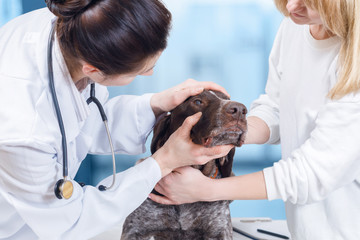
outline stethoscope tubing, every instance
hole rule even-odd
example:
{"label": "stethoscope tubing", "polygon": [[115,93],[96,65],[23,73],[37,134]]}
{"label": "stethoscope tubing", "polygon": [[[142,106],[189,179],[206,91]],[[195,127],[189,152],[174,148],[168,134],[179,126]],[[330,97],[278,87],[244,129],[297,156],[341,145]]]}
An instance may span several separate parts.
{"label": "stethoscope tubing", "polygon": [[[58,122],[59,127],[62,137],[63,168],[63,180],[58,181],[55,186],[55,194],[60,200],[62,197],[62,184],[67,182],[68,172],[68,167],[67,144],[66,137],[63,119],[57,97],[56,92],[54,81],[54,77],[52,56],[52,52],[55,33],[55,21],[52,25],[50,35],[48,42],[47,57],[49,84],[51,94]],[[91,83],[90,96],[87,100],[87,104],[94,102],[98,109],[100,113],[102,119],[104,123],[110,146],[112,155],[113,171],[113,175],[112,184],[108,187],[101,185],[97,188],[101,191],[109,190],[115,185],[116,177],[116,165],[115,154],[113,145],[108,125],[108,121],[104,110],[99,100],[95,96],[95,83]],[[72,194],[72,189],[71,193],[66,199],[70,198]]]}
{"label": "stethoscope tubing", "polygon": [[[108,190],[112,188],[115,184],[116,178],[116,167],[115,154],[113,145],[109,129],[108,125],[108,121],[106,120],[103,121],[105,126],[109,142],[111,150],[112,155],[113,173],[113,177],[112,184],[108,187],[101,185],[99,186],[99,190],[103,191],[104,190]],[[103,189],[104,188],[106,189]]]}
{"label": "stethoscope tubing", "polygon": [[95,83],[92,83],[91,85],[90,92],[90,96],[86,101],[88,105],[92,102],[94,102],[98,109],[105,127],[109,143],[111,150],[112,155],[113,173],[113,179],[112,184],[108,187],[106,187],[102,185],[99,186],[99,190],[101,190],[102,191],[111,189],[114,185],[115,184],[116,172],[116,165],[114,149],[110,132],[109,130],[107,117],[103,108],[100,102],[95,96]]}
{"label": "stethoscope tubing", "polygon": [[65,130],[62,116],[57,97],[55,88],[54,79],[53,67],[52,56],[52,51],[54,39],[55,31],[54,23],[51,29],[47,52],[48,65],[49,85],[52,96],[53,103],[55,108],[56,116],[57,114],[58,123],[62,137],[62,142],[63,164],[63,175],[64,179],[66,179],[68,175],[68,163],[67,148],[67,144]]}

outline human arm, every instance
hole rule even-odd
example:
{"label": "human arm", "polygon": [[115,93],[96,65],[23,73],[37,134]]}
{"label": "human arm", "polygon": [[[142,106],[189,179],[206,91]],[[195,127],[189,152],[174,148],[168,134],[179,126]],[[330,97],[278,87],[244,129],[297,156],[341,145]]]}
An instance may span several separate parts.
{"label": "human arm", "polygon": [[262,144],[266,143],[269,139],[270,135],[270,130],[268,126],[261,118],[255,116],[251,116],[247,118],[247,122],[248,130],[245,141],[245,144]]}
{"label": "human arm", "polygon": [[257,172],[245,175],[219,179],[212,179],[205,176],[198,170],[190,167],[183,167],[177,169],[157,184],[154,189],[165,196],[162,196],[151,193],[149,197],[154,201],[163,204],[179,204],[190,203],[198,201],[236,200],[263,199],[267,198],[264,176],[262,171]]}
{"label": "human arm", "polygon": [[313,203],[324,199],[334,191],[355,181],[359,181],[360,165],[359,166],[360,152],[358,145],[360,136],[354,132],[360,132],[360,113],[360,98],[357,102],[344,102],[344,100],[327,104],[319,114],[315,128],[312,132],[310,138],[287,158],[275,163],[273,167],[266,168],[262,171],[245,175],[215,180],[204,177],[201,172],[190,167],[178,169],[163,179],[156,185],[155,189],[166,197],[151,194],[150,196],[154,201],[165,204],[178,204],[199,201],[209,201],[227,199],[231,200],[258,199],[268,198],[269,200],[280,199],[297,204]]}
{"label": "human arm", "polygon": [[[0,161],[0,208],[2,213],[10,213],[1,216],[4,218],[9,217],[8,222],[21,216],[12,226],[21,226],[26,223],[39,239],[78,239],[81,235],[81,239],[88,239],[100,233],[125,220],[126,216],[139,206],[145,199],[161,176],[159,168],[154,160],[149,159],[117,175],[115,186],[110,191],[100,192],[96,187],[90,186],[81,187],[73,179],[74,191],[72,197],[68,200],[58,200],[54,194],[54,187],[56,180],[61,179],[62,159],[56,159],[57,153],[51,146],[40,142],[27,140],[23,142],[19,141],[0,145],[0,158],[7,161]],[[9,228],[2,228],[2,233],[11,235],[17,229]],[[105,179],[104,185],[108,184]]]}

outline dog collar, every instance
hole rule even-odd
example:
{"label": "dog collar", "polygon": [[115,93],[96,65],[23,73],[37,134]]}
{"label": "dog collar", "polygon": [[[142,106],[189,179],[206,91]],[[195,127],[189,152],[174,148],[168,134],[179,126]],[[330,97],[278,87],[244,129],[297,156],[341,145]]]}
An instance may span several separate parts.
{"label": "dog collar", "polygon": [[209,177],[212,179],[216,179],[216,178],[218,174],[218,169],[216,166],[216,170],[213,176]]}

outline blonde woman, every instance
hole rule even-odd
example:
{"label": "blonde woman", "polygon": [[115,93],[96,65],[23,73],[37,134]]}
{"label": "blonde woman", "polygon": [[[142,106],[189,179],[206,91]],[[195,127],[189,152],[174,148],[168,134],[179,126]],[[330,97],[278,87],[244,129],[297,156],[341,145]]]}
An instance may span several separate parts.
{"label": "blonde woman", "polygon": [[282,159],[269,168],[247,175],[218,180],[208,179],[192,168],[181,168],[165,178],[156,186],[156,190],[168,197],[150,195],[152,199],[160,203],[169,204],[199,201],[210,201],[222,199],[281,199],[285,201],[288,225],[293,239],[305,240],[310,239],[360,239],[360,146],[360,4],[359,0],[275,0],[276,6],[286,17],[280,27],[269,60],[269,74],[265,94],[260,96],[252,105],[248,118],[249,127],[246,144],[282,143]]}

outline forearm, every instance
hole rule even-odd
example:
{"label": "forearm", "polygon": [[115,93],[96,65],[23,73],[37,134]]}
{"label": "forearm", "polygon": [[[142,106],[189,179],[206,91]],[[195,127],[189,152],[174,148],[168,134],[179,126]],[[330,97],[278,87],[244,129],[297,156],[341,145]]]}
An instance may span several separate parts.
{"label": "forearm", "polygon": [[245,175],[213,180],[209,183],[208,188],[210,191],[210,195],[208,192],[204,197],[205,201],[230,200],[252,200],[267,199],[267,195],[264,175],[262,171],[257,172]]}
{"label": "forearm", "polygon": [[253,116],[251,116],[247,118],[248,130],[245,141],[245,144],[262,144],[266,143],[269,139],[270,135],[270,130],[266,123],[261,119],[257,117]]}

